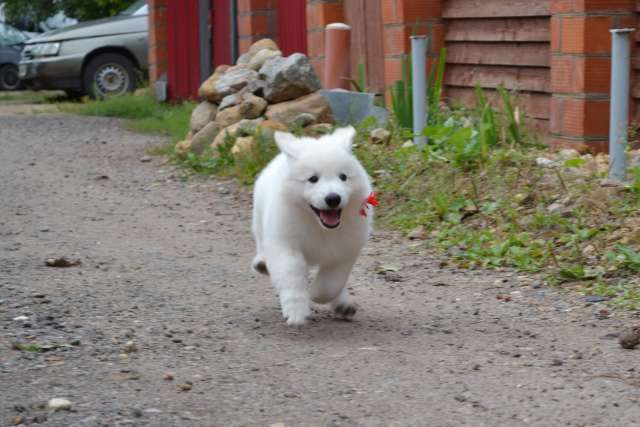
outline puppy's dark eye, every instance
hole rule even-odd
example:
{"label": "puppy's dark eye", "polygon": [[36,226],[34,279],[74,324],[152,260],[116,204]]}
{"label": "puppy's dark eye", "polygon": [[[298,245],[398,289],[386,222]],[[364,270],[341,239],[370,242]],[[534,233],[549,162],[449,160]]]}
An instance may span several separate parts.
{"label": "puppy's dark eye", "polygon": [[318,176],[314,175],[315,176],[311,176],[308,180],[309,182],[313,184],[318,182],[319,179]]}
{"label": "puppy's dark eye", "polygon": [[340,174],[339,176],[340,180],[345,181],[347,180],[347,178],[346,174],[342,173],[344,174]]}

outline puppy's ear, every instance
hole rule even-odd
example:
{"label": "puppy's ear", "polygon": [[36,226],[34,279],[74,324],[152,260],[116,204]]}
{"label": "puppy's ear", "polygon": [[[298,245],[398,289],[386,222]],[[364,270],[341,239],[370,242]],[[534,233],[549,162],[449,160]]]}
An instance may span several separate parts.
{"label": "puppy's ear", "polygon": [[302,141],[290,133],[276,131],[274,135],[275,141],[281,152],[292,158],[298,158],[302,150]]}
{"label": "puppy's ear", "polygon": [[341,146],[351,153],[352,149],[353,140],[356,134],[355,129],[351,126],[340,128],[335,130],[333,134],[330,135],[330,139]]}

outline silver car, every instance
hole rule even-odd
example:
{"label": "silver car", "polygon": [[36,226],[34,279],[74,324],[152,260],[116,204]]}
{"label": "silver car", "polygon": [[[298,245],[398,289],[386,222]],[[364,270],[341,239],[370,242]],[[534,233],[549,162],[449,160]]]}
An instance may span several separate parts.
{"label": "silver car", "polygon": [[111,18],[83,23],[45,33],[28,41],[22,52],[22,58],[19,64],[19,77],[27,86],[37,90],[64,90],[71,96],[87,94],[94,98],[100,98],[134,91],[139,80],[148,68],[148,8],[146,0],[139,0],[117,16]]}

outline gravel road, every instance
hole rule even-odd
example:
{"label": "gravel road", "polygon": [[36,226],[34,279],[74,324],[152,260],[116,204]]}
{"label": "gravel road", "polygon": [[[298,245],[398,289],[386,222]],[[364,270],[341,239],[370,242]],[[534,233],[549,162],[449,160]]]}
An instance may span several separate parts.
{"label": "gravel road", "polygon": [[[378,230],[360,259],[349,284],[360,309],[353,322],[338,321],[322,309],[303,330],[286,328],[269,282],[248,269],[254,248],[250,232],[250,191],[225,180],[188,178],[159,158],[145,158],[145,148],[163,143],[162,139],[129,133],[114,119],[42,115],[0,115],[0,423],[51,426],[503,426],[632,426],[640,419],[640,350],[623,350],[615,338],[621,327],[635,322],[628,313],[601,313],[602,304],[587,304],[584,297],[541,286],[534,280],[508,272],[460,271],[426,252],[420,244]],[[63,256],[82,265],[66,268],[46,267],[45,260]],[[71,400],[71,410],[50,411],[45,407],[52,397]]]}

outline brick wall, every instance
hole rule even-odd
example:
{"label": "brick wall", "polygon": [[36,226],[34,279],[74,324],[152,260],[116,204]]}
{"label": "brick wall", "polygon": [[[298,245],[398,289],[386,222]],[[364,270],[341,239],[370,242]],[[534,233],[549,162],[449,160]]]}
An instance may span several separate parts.
{"label": "brick wall", "polygon": [[167,30],[166,7],[167,0],[149,0],[149,77],[152,82],[155,81],[167,71]]}
{"label": "brick wall", "polygon": [[246,52],[252,43],[263,38],[271,38],[278,42],[277,21],[277,12],[278,0],[237,0],[237,4],[238,16],[237,21],[238,29],[238,49],[240,54]]}
{"label": "brick wall", "polygon": [[613,28],[634,27],[636,23],[635,10],[635,0],[610,0],[606,1],[586,0],[552,0],[551,43],[551,85],[553,94],[550,106],[551,118],[549,143],[556,147],[568,147],[597,152],[606,150],[608,145],[609,119],[609,101],[611,58],[611,35],[609,30]]}

